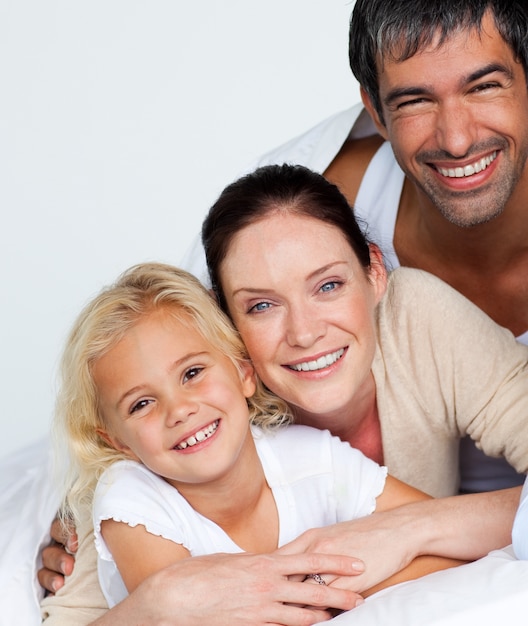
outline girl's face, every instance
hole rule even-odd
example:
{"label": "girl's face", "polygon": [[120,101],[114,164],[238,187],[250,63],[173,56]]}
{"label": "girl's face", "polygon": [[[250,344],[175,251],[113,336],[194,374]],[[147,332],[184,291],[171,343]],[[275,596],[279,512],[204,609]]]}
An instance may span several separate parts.
{"label": "girl's face", "polygon": [[230,313],[246,345],[257,373],[268,387],[292,406],[299,420],[319,427],[329,427],[329,420],[353,419],[353,408],[358,395],[373,389],[370,372],[376,344],[374,310],[386,288],[386,273],[378,253],[373,252],[372,267],[368,275],[339,228],[310,217],[274,212],[263,219],[246,227],[235,236],[220,269],[220,277]]}
{"label": "girl's face", "polygon": [[205,341],[193,327],[176,320],[166,311],[158,310],[143,318],[128,331],[121,341],[95,363],[93,374],[106,427],[100,434],[117,449],[125,452],[132,458],[138,460],[179,488],[181,483],[210,483],[224,478],[235,465],[248,441],[249,425],[246,398],[254,393],[255,387],[252,367],[247,365],[242,376],[229,359]]}

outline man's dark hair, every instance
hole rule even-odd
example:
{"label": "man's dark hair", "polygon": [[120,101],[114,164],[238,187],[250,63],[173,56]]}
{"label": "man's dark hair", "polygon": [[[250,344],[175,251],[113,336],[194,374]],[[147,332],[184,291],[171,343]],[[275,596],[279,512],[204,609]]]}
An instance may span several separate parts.
{"label": "man's dark hair", "polygon": [[352,72],[371,100],[376,111],[383,122],[378,80],[377,62],[386,59],[398,62],[404,61],[436,40],[440,46],[454,34],[475,29],[480,32],[484,15],[489,11],[493,17],[498,31],[524,69],[528,78],[528,0],[356,0],[350,21],[349,40],[349,59]]}

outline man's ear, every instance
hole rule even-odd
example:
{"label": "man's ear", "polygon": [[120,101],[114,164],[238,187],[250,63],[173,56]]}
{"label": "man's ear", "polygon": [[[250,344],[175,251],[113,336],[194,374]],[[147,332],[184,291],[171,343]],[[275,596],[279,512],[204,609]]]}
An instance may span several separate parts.
{"label": "man's ear", "polygon": [[133,453],[131,449],[120,441],[120,440],[109,433],[104,429],[100,428],[96,428],[97,433],[109,446],[118,451],[123,453],[133,460],[139,461],[138,457]]}
{"label": "man's ear", "polygon": [[377,130],[382,137],[386,140],[388,140],[387,131],[384,123],[381,119],[376,109],[373,104],[371,99],[363,87],[360,87],[360,93],[361,99],[365,108],[371,117],[375,125]]}
{"label": "man's ear", "polygon": [[378,304],[386,292],[388,273],[383,260],[383,256],[381,251],[377,244],[369,243],[370,260],[369,279],[375,289],[376,304]]}

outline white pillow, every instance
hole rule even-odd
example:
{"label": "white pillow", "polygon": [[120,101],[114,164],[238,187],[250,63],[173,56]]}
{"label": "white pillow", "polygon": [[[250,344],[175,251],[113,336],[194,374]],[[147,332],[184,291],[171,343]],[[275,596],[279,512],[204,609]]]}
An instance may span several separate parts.
{"label": "white pillow", "polygon": [[58,508],[59,500],[52,472],[51,457],[52,457],[50,439],[46,437],[0,460],[0,567],[1,623],[22,626],[35,626],[41,623],[39,604],[42,595],[42,590],[36,578],[36,573],[41,564],[40,557],[40,549],[49,543],[49,530]]}
{"label": "white pillow", "polygon": [[403,583],[381,591],[368,598],[362,606],[338,616],[329,622],[323,622],[318,626],[370,626],[377,625],[404,626],[495,626],[504,622],[510,626],[525,626],[528,601],[528,561],[516,560],[511,546],[502,550],[494,551],[476,562],[431,574],[419,579]]}

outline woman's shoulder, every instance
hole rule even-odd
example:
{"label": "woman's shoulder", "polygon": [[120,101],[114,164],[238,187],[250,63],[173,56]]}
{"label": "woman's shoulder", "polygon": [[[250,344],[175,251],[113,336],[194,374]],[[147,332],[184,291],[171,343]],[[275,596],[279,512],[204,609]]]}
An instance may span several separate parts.
{"label": "woman's shoulder", "polygon": [[450,318],[457,318],[464,315],[480,317],[486,316],[479,308],[461,293],[438,277],[424,270],[407,267],[398,267],[389,274],[387,289],[380,308],[384,314],[390,317],[416,319],[421,316],[430,316],[441,319],[443,315],[448,314]]}
{"label": "woman's shoulder", "polygon": [[389,273],[387,291],[393,297],[397,296],[402,298],[406,297],[406,294],[419,293],[425,289],[428,291],[443,291],[456,293],[460,297],[464,297],[437,276],[431,273],[421,269],[400,266]]}

